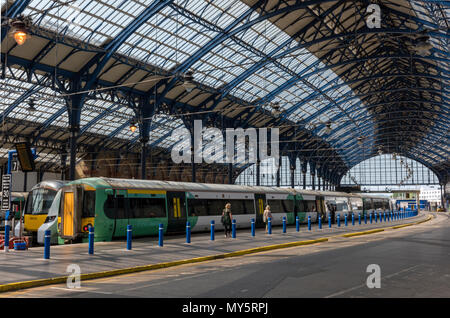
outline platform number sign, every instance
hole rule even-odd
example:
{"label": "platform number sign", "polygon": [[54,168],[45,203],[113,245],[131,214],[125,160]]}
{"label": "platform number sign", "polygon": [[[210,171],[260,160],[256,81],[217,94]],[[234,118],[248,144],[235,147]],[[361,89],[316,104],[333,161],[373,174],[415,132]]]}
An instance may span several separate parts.
{"label": "platform number sign", "polygon": [[13,172],[15,172],[19,171],[19,161],[18,163],[17,153],[15,153],[12,155],[11,170]]}
{"label": "platform number sign", "polygon": [[11,191],[11,176],[12,175],[8,174],[2,176],[2,195],[1,210],[4,211],[9,211],[11,207],[10,205]]}

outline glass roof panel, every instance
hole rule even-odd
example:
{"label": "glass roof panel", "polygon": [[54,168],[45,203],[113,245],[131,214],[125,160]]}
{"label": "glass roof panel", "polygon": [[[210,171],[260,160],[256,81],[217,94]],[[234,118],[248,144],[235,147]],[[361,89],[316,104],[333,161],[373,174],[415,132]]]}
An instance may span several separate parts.
{"label": "glass roof panel", "polygon": [[61,0],[32,0],[24,12],[24,15],[32,15],[34,23],[40,26],[60,33],[62,36],[69,35],[94,45],[102,45],[108,40],[114,38],[152,2],[151,0],[133,0],[127,1],[119,0],[97,1],[87,0],[77,0],[68,2]]}

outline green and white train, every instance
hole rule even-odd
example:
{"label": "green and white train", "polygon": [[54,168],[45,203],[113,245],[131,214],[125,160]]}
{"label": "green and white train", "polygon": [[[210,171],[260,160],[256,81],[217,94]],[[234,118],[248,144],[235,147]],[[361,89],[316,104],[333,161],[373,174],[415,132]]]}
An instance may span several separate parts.
{"label": "green and white train", "polygon": [[[389,209],[389,199],[353,194],[280,188],[174,182],[101,178],[87,178],[71,182],[61,188],[56,205],[59,205],[58,217],[48,217],[42,229],[51,228],[52,223],[57,224],[60,243],[86,241],[88,236],[89,226],[95,226],[95,241],[108,241],[126,236],[127,224],[132,225],[134,237],[158,235],[158,224],[164,224],[164,233],[180,233],[185,231],[187,220],[191,223],[192,232],[209,231],[211,219],[215,221],[217,230],[224,229],[220,221],[222,212],[226,203],[231,203],[233,217],[237,222],[237,228],[250,227],[252,217],[256,220],[257,227],[263,227],[263,212],[266,205],[270,205],[273,218],[273,225],[280,225],[284,216],[289,224],[294,224],[297,215],[302,223],[306,223],[309,215],[314,223],[321,217],[325,218],[329,213],[333,213],[335,219],[339,213],[343,219],[345,213],[368,213],[375,209],[384,210]],[[382,206],[378,207],[374,202],[381,202]]]}

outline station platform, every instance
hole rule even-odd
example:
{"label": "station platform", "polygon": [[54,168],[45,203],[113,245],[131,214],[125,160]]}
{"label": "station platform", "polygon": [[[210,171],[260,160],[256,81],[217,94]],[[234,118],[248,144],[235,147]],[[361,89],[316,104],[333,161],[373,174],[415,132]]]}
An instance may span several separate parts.
{"label": "station platform", "polygon": [[80,244],[51,246],[50,259],[44,260],[44,247],[36,247],[23,251],[10,250],[8,253],[0,252],[0,292],[8,291],[51,284],[60,283],[72,273],[67,271],[68,266],[72,264],[79,265],[81,272],[81,280],[91,279],[179,265],[243,255],[260,252],[267,250],[319,243],[333,237],[369,234],[408,225],[418,224],[432,219],[432,215],[426,212],[421,212],[417,216],[395,221],[364,224],[364,219],[360,225],[356,219],[354,227],[350,221],[346,227],[343,221],[339,227],[335,223],[330,230],[326,222],[320,230],[317,224],[312,224],[312,230],[308,232],[307,225],[301,224],[300,232],[296,232],[295,225],[288,226],[287,233],[282,233],[282,227],[274,227],[271,235],[265,234],[263,229],[256,229],[256,236],[252,238],[250,229],[238,229],[236,239],[230,238],[225,238],[223,232],[219,231],[215,233],[215,241],[210,241],[210,233],[192,234],[191,243],[186,243],[186,236],[164,236],[164,247],[158,247],[158,237],[139,238],[133,239],[133,250],[126,250],[126,241],[119,241],[95,243],[94,255],[88,254],[88,243]]}

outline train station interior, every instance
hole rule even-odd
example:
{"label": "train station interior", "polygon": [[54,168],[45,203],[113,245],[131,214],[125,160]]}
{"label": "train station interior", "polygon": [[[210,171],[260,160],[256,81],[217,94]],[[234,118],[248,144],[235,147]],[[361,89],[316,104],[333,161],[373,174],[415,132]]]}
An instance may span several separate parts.
{"label": "train station interior", "polygon": [[[377,231],[383,226],[408,226],[414,223],[427,234],[426,226],[440,227],[435,233],[449,232],[450,192],[450,1],[388,0],[1,0],[0,141],[0,166],[2,181],[0,247],[11,250],[0,261],[6,269],[11,254],[30,266],[39,266],[19,252],[22,245],[35,259],[46,253],[47,231],[54,252],[64,258],[63,246],[73,244],[81,265],[87,260],[87,243],[102,242],[100,253],[109,254],[108,246],[126,241],[130,230],[143,250],[149,241],[162,247],[161,234],[182,234],[181,242],[189,229],[210,242],[216,230],[227,232],[227,212],[233,211],[233,240],[237,230],[260,238],[268,233],[266,211],[271,206],[270,229],[284,233],[304,233],[320,241],[320,231],[346,231],[360,226],[368,231]],[[8,284],[23,280],[48,279],[44,272],[35,276],[23,272],[20,277],[0,279],[0,293],[13,290]],[[248,297],[303,297],[309,294],[288,294],[289,285],[273,294],[252,294]],[[120,256],[116,259],[137,267],[162,261],[139,256],[133,262]],[[241,243],[248,249],[268,245],[267,241],[249,242]],[[106,269],[93,263],[88,271],[99,272]],[[328,296],[319,290],[311,289],[313,297]],[[55,264],[55,270],[64,273],[63,264]],[[202,257],[206,254],[200,250],[189,256]],[[327,293],[333,296],[342,294],[331,288]],[[164,261],[174,261],[167,251]],[[217,292],[217,297],[237,296]],[[368,298],[379,294],[354,294]],[[206,298],[206,289],[195,294]],[[450,289],[445,289],[443,297],[450,297]],[[276,244],[288,244],[286,237]]]}

